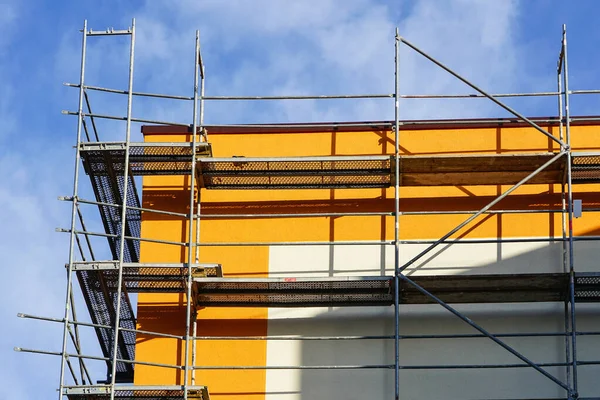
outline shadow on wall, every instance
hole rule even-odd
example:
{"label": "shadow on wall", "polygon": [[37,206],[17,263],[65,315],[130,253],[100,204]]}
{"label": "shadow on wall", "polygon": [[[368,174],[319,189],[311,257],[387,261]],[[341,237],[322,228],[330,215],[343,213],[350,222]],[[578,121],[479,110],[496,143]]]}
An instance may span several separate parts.
{"label": "shadow on wall", "polygon": [[[523,363],[487,338],[457,339],[405,339],[400,342],[400,386],[403,399],[482,399],[565,398],[565,393],[561,388],[531,368],[475,369],[413,369],[437,365],[462,365],[519,364]],[[348,370],[329,370],[273,371],[268,383],[298,381],[300,396],[289,398],[312,399],[337,399],[394,398],[394,375],[391,369]],[[268,348],[279,347],[274,354],[297,354],[298,365],[346,365],[353,366],[394,365],[394,345],[393,340],[311,341],[277,344]],[[393,313],[388,309],[383,315],[363,317],[332,311],[313,320],[301,319],[270,321],[269,334],[321,335],[393,335]],[[492,332],[560,332],[563,328],[563,318],[558,307],[527,307],[516,313],[489,312],[466,313]],[[474,330],[456,318],[448,315],[428,316],[417,316],[419,306],[400,315],[400,335],[448,334],[473,333]],[[563,362],[565,358],[564,337],[538,337],[534,338],[507,338],[503,340],[535,362]],[[580,394],[587,396],[599,396],[599,389],[596,382],[600,368],[596,366],[581,366],[579,370]],[[579,358],[586,360],[600,360],[598,337],[582,337],[579,341]],[[579,323],[589,329],[600,329],[597,309],[579,314]],[[546,371],[565,381],[565,367],[549,367]],[[286,387],[279,386],[267,387],[282,392]],[[272,356],[269,364],[277,364]]]}
{"label": "shadow on wall", "polygon": [[[400,341],[400,377],[401,399],[481,399],[566,398],[564,390],[532,368],[487,368],[482,366],[497,364],[523,364],[520,360],[487,338],[455,338],[437,339],[407,338]],[[394,372],[388,367],[394,364],[394,341],[389,339],[366,339],[362,340],[341,340],[269,341],[267,365],[333,366],[346,365],[353,369],[303,370],[272,370],[267,373],[267,399],[333,399],[394,398]],[[562,272],[562,243],[541,244],[504,244],[500,258],[495,251],[497,244],[462,245],[447,246],[411,272],[418,274],[484,274],[540,272],[540,263],[544,272]],[[331,336],[389,336],[394,334],[393,308],[270,309],[268,335]],[[564,305],[556,303],[513,304],[456,305],[457,309],[492,333],[564,333]],[[401,308],[399,327],[401,335],[473,334],[474,329],[437,305],[406,305]],[[561,363],[565,361],[565,336],[545,336],[541,337],[514,337],[501,339],[532,360],[539,363]],[[362,260],[376,257],[378,250],[365,251],[365,246],[345,247],[340,252],[341,259],[333,258],[333,274],[345,275]],[[292,248],[271,248],[275,263],[286,253],[299,265],[324,262],[327,256],[326,252],[317,248]],[[590,241],[576,243],[575,260],[578,271],[597,271],[598,243]],[[577,317],[578,331],[600,331],[600,307],[596,304],[579,304]],[[582,396],[600,396],[597,381],[600,365],[579,366],[579,387]],[[579,336],[578,341],[579,360],[600,361],[600,336]],[[448,264],[459,257],[481,259],[479,254],[490,250],[495,261],[482,265]],[[544,368],[562,381],[566,380],[565,366]],[[482,365],[478,368],[425,369],[425,366]],[[388,272],[393,265],[393,251],[391,247],[386,253]],[[379,271],[375,266],[357,274],[364,275]],[[285,275],[282,265],[270,265]],[[316,259],[313,250],[323,252]]]}
{"label": "shadow on wall", "polygon": [[[457,338],[437,339],[407,338],[400,341],[400,386],[403,399],[482,399],[565,398],[564,390],[531,368],[421,369],[433,365],[459,365],[522,364],[519,360],[487,338]],[[266,375],[266,399],[336,399],[393,398],[394,386],[393,370],[385,367],[394,364],[394,340],[380,339],[342,340],[269,341],[266,347],[266,365],[311,366],[350,366],[354,369],[328,370],[269,370]],[[394,335],[393,307],[362,308],[270,309],[268,335],[321,336],[337,336]],[[515,304],[459,305],[455,307],[489,331],[495,333],[564,332],[564,311],[562,303]],[[408,305],[401,307],[400,335],[473,334],[475,330],[437,305]],[[548,260],[548,271],[562,271],[562,244],[547,244],[509,257],[510,248],[499,261],[468,268],[462,267],[450,273],[465,274],[513,273],[539,271],[540,260]],[[140,329],[182,335],[185,312],[180,295],[173,295],[172,299],[163,303],[139,306]],[[507,338],[501,339],[533,361],[541,363],[565,362],[565,338],[560,336]],[[241,320],[233,319],[201,320],[198,335],[211,336],[264,335],[264,320]],[[227,353],[237,353],[236,365],[264,365],[264,352],[256,360],[248,349],[259,341],[228,341]],[[600,331],[600,310],[597,304],[578,305],[578,331]],[[600,389],[596,383],[600,366],[580,366],[579,371],[580,394],[587,397],[600,395]],[[578,270],[596,268],[598,249],[596,242],[579,242],[576,251]],[[579,360],[600,361],[600,336],[581,336],[578,340]],[[465,256],[463,245],[455,245],[430,260],[418,273],[449,274],[448,270],[437,267],[453,257],[446,252],[456,251]],[[219,365],[219,342],[199,341],[199,365]],[[289,254],[299,264],[316,261],[310,249],[291,246],[271,250]],[[248,390],[229,387],[228,391],[214,393],[216,398],[249,398]],[[362,246],[344,249],[343,254],[357,252],[350,258],[371,257]],[[565,381],[565,367],[547,367],[547,371]],[[323,253],[323,272],[328,273],[328,249],[321,246]],[[337,273],[348,266],[334,257],[333,272]],[[175,371],[164,373],[165,381],[182,380]],[[180,343],[176,350],[164,347],[164,354],[181,354]],[[214,373],[225,374],[224,370],[208,373],[198,372],[199,380]],[[248,371],[226,372],[231,379]],[[142,347],[148,338],[141,336],[137,344]],[[386,252],[388,261],[392,259],[392,251]],[[261,393],[252,392],[252,397],[261,397]],[[171,362],[183,363],[181,357]],[[357,369],[361,366],[372,366],[368,369]]]}

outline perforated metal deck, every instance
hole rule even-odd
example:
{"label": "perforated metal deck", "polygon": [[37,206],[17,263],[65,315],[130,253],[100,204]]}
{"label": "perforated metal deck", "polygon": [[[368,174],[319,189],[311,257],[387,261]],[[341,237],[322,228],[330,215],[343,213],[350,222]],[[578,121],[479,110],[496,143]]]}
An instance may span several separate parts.
{"label": "perforated metal deck", "polygon": [[[300,189],[323,188],[385,188],[394,183],[394,158],[390,156],[352,156],[342,157],[323,157],[255,158],[240,157],[228,158],[200,158],[197,168],[200,185],[208,189]],[[541,153],[539,154],[503,154],[400,156],[400,186],[436,186],[516,184],[554,157],[555,153]],[[573,183],[600,183],[600,154],[573,154]],[[566,157],[561,157],[529,180],[528,184],[549,184],[562,183],[565,175]]]}
{"label": "perforated metal deck", "polygon": [[[394,282],[393,277],[382,277],[279,278],[249,279],[239,278],[196,279],[194,285],[197,307],[224,307],[228,306],[243,307],[299,307],[322,306],[377,306],[393,304]],[[552,274],[461,275],[449,276],[419,276],[409,277],[417,284],[447,303],[557,302],[568,299],[569,289],[569,275],[562,273]],[[575,297],[578,302],[600,302],[600,274],[577,274],[575,285]],[[400,304],[427,304],[435,301],[420,292],[406,281],[400,280]]]}
{"label": "perforated metal deck", "polygon": [[[77,271],[76,274],[93,324],[115,326],[115,316],[117,293],[108,289],[106,281],[101,271]],[[117,358],[127,360],[134,360],[136,333],[119,329],[119,345],[117,351]],[[135,315],[127,293],[123,291],[121,295],[120,322],[122,327],[129,329],[136,329]],[[112,354],[113,336],[109,330],[95,327],[95,331],[98,338],[100,347],[104,357],[108,357]],[[129,383],[133,381],[133,364],[125,362],[117,362],[116,381],[120,383]],[[109,360],[106,367],[110,370],[111,366]]]}
{"label": "perforated metal deck", "polygon": [[[157,400],[180,400],[184,399],[184,392],[182,386],[158,386],[154,387],[150,386],[116,386],[114,399],[119,400],[134,399]],[[69,400],[93,400],[110,399],[110,387],[106,386],[90,386],[88,387],[82,386],[80,387],[71,387],[65,388],[64,393]],[[210,400],[207,387],[203,386],[192,386],[188,388],[188,399],[203,400]]]}
{"label": "perforated metal deck", "polygon": [[267,306],[272,307],[347,306],[378,305],[389,305],[393,300],[393,277],[327,277],[325,278],[251,278],[247,279],[239,278],[219,278],[195,279],[194,291],[197,301],[197,306]]}
{"label": "perforated metal deck", "polygon": [[[160,143],[144,142],[142,143],[130,143],[129,152],[130,173],[134,175],[187,175],[191,174],[191,168],[193,147],[191,143]],[[124,170],[125,152],[125,143],[104,143],[82,143],[80,149],[86,172],[94,176],[111,174],[122,175]],[[211,156],[212,152],[210,143],[201,142],[196,145],[196,156]]]}
{"label": "perforated metal deck", "polygon": [[197,164],[200,186],[211,189],[290,189],[331,188],[369,188],[388,187],[391,182],[391,161],[390,156],[328,156],[326,157],[290,157],[285,159],[236,157],[232,158],[201,158]]}
{"label": "perforated metal deck", "polygon": [[600,302],[600,273],[576,273],[575,276],[575,297],[576,301],[583,302]]}
{"label": "perforated metal deck", "polygon": [[572,183],[600,183],[600,154],[596,153],[573,153],[572,162]]}
{"label": "perforated metal deck", "polygon": [[[127,292],[132,293],[148,293],[152,292],[169,293],[182,293],[186,291],[187,287],[186,283],[188,275],[188,269],[187,264],[177,263],[154,264],[146,263],[124,263],[122,277]],[[102,276],[108,291],[115,291],[118,280],[118,262],[114,261],[97,261],[93,262],[77,262],[73,264],[76,271],[93,271],[98,273]],[[192,275],[195,277],[222,277],[222,267],[218,264],[192,264]]]}

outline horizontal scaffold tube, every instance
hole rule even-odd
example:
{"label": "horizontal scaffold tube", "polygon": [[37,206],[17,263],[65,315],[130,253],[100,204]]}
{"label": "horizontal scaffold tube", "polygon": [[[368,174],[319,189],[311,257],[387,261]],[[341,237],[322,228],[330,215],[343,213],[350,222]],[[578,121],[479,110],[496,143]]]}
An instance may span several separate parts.
{"label": "horizontal scaffold tube", "polygon": [[[390,340],[394,339],[394,335],[356,335],[334,336],[311,336],[289,335],[268,335],[266,336],[196,336],[191,338],[195,340],[238,341],[262,340],[295,341],[328,340]],[[443,339],[484,338],[488,337],[482,334],[472,333],[474,334],[426,334],[404,335],[398,336],[402,340]],[[492,334],[496,337],[557,337],[570,336],[571,332],[517,332],[515,333],[506,333]],[[149,331],[145,330],[124,328],[122,327],[120,330],[137,333],[184,340],[184,336]],[[32,314],[18,313],[17,317],[50,322],[64,323],[64,319],[30,315]],[[104,329],[113,329],[114,327],[107,325],[96,324],[79,321],[69,321],[69,325],[76,325]],[[575,335],[582,336],[600,336],[600,331],[577,331]]]}
{"label": "horizontal scaffold tube", "polygon": [[[168,364],[148,362],[136,360],[132,360],[116,358],[116,362],[120,362],[130,364],[134,364],[158,367],[164,368],[179,369],[183,369],[183,366]],[[66,353],[65,356],[67,358],[77,358],[101,361],[112,361],[112,357],[107,357],[97,356]],[[64,355],[60,352],[58,352],[32,349],[17,347],[13,349],[18,352],[22,352],[38,354],[60,356]]]}
{"label": "horizontal scaffold tube", "polygon": [[[256,246],[334,246],[363,245],[394,245],[393,240],[375,241],[304,241],[282,242],[203,242],[194,243],[194,246],[205,247],[233,247]],[[428,244],[438,243],[443,244],[474,244],[497,243],[533,243],[562,242],[569,239],[557,237],[550,237],[548,238],[512,238],[490,239],[480,239],[450,238],[442,241],[428,240],[401,240],[400,243],[409,245]],[[131,236],[125,236],[125,239],[180,246],[190,246],[187,242],[170,241],[157,239],[143,238]],[[99,232],[76,230],[75,234],[105,237],[118,237],[118,235]],[[600,240],[600,236],[574,236],[573,241],[593,241]],[[71,230],[64,228],[57,228],[56,232],[69,233]]]}

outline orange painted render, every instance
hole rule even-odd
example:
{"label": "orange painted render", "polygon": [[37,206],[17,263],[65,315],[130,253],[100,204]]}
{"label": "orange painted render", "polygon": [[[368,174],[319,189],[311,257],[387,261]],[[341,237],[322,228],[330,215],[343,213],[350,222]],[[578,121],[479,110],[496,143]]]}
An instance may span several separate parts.
{"label": "orange painted render", "polygon": [[[328,217],[257,219],[202,219],[200,242],[236,242],[367,240],[392,240],[394,236],[394,217]],[[215,157],[245,156],[251,157],[284,156],[366,155],[392,154],[394,149],[393,131],[316,132],[304,133],[279,132],[275,133],[213,133],[207,128]],[[209,191],[201,190],[202,215],[230,213],[393,211],[394,189],[390,189]],[[401,155],[509,153],[557,151],[559,147],[533,128],[513,127],[508,123],[495,127],[402,129],[400,135]],[[401,187],[401,211],[454,210],[478,210],[510,186],[491,185],[471,187]],[[561,214],[507,214],[482,216],[456,236],[476,238],[561,236]],[[200,310],[198,318],[198,335],[267,335],[267,309],[215,308]],[[185,335],[185,303],[183,295],[140,294],[138,298],[138,329]],[[217,371],[197,371],[196,384],[207,385],[213,399],[264,399],[266,371]],[[222,263],[225,276],[265,277],[269,272],[269,246],[254,247],[201,247],[200,262]],[[266,365],[266,341],[198,341],[197,365]],[[189,177],[148,177],[143,178],[143,206],[185,213],[189,211]],[[401,239],[436,239],[467,218],[467,214],[452,215],[401,216]],[[496,206],[503,209],[543,209],[560,206],[560,185],[525,185]],[[136,360],[182,365],[184,342],[173,339],[159,339],[138,335]],[[186,220],[144,212],[142,216],[142,237],[175,241],[188,241]],[[184,247],[146,242],[141,242],[141,262],[188,262]],[[180,384],[182,376],[177,370],[136,365],[135,384]],[[600,127],[589,125],[571,127],[572,148],[583,151],[600,149]],[[575,197],[583,200],[584,208],[600,207],[600,185],[575,185]],[[574,221],[576,235],[600,235],[600,220],[592,213]],[[190,141],[189,134],[145,133],[145,140],[155,142]],[[546,127],[551,133],[558,136],[557,127]]]}

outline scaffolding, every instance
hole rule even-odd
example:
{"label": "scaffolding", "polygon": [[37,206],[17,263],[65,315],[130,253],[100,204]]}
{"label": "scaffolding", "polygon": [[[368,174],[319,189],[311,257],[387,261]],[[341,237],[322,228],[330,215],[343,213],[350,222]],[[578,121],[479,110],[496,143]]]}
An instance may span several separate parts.
{"label": "scaffolding", "polygon": [[[557,90],[553,92],[489,94],[397,34],[395,38],[395,88],[392,94],[310,96],[204,96],[205,69],[200,50],[200,36],[197,30],[195,42],[193,96],[176,96],[133,91],[135,19],[128,30],[93,31],[83,22],[80,83],[66,85],[79,89],[78,110],[64,112],[78,117],[73,194],[59,199],[71,203],[71,225],[66,231],[70,238],[64,317],[53,318],[19,313],[20,317],[63,324],[63,339],[60,351],[16,348],[20,351],[52,355],[62,358],[58,399],[209,399],[208,388],[196,385],[195,370],[210,369],[394,369],[394,398],[402,398],[399,371],[409,369],[532,368],[563,389],[567,399],[585,399],[578,389],[578,367],[600,365],[600,361],[580,360],[577,350],[577,336],[600,334],[576,330],[576,303],[600,302],[600,272],[576,272],[574,261],[574,241],[600,239],[596,236],[576,237],[573,233],[574,204],[572,190],[574,184],[600,183],[600,152],[576,152],[571,149],[570,124],[600,121],[599,117],[571,118],[569,103],[570,95],[600,93],[598,90],[569,90],[566,29],[564,25],[557,69]],[[254,128],[376,128],[394,130],[394,154],[379,156],[321,156],[253,158],[214,158],[208,135],[211,129],[247,127],[243,125],[204,125],[204,101],[253,100],[359,99],[382,98],[394,99],[394,122],[363,123],[250,125]],[[324,216],[394,216],[394,239],[377,241],[313,242],[200,243],[201,190],[394,188],[394,211],[282,213],[210,214],[205,218],[278,218]],[[409,276],[404,271],[442,244],[474,243],[452,236],[483,214],[528,213],[533,212],[562,214],[562,238],[547,238],[549,242],[562,242],[563,273],[532,273],[526,274]],[[429,121],[400,121],[400,100],[411,98],[487,98],[514,116],[512,121],[537,130],[558,146],[558,152],[457,156],[400,156],[401,129],[425,124]],[[390,276],[358,276],[307,278],[224,278],[222,265],[199,263],[199,250],[201,246],[370,245],[376,244],[394,246],[394,274]],[[394,335],[364,336],[197,336],[196,309],[222,306],[253,307],[394,306]],[[367,340],[371,339],[394,340],[394,363],[377,365],[201,366],[196,363],[196,341],[207,340]],[[564,332],[492,334],[449,304],[500,302],[564,302]],[[522,363],[510,364],[410,366],[401,364],[399,340],[423,338],[474,338],[488,338],[518,358]],[[464,211],[400,212],[401,186],[491,185],[511,185],[480,210]],[[126,91],[85,85],[86,53],[88,37],[124,35],[130,38],[128,87]],[[400,93],[399,46],[406,45],[477,92],[469,95],[404,95]],[[185,336],[138,330],[130,293],[185,293]],[[438,304],[479,332],[472,334],[402,335],[399,330],[400,308],[406,304]],[[179,175],[190,177],[189,214],[142,207],[134,176]],[[400,240],[400,215],[451,214],[472,214],[436,241]],[[561,184],[562,208],[540,210],[502,210],[493,207],[524,184]],[[192,124],[134,118],[131,113],[134,95],[193,102]],[[182,365],[161,364],[134,360],[136,333],[183,341],[186,356]],[[507,344],[504,338],[553,336],[564,337],[565,361],[557,363],[537,363]],[[188,220],[187,242],[141,238],[141,212],[154,213]],[[558,117],[529,119],[500,101],[501,97],[550,96],[558,98]],[[131,142],[131,125],[133,121],[177,127],[191,136],[190,143]],[[132,386],[135,366],[141,364],[183,371],[183,384],[168,386]],[[144,241],[168,244],[187,249],[187,263],[140,263],[140,242]],[[92,90],[127,96],[126,117],[92,113],[88,96]],[[102,118],[126,122],[124,142],[102,142],[94,121]],[[79,327],[93,328],[99,341],[102,356],[83,353],[80,342]],[[97,206],[105,232],[88,231],[80,205]],[[73,291],[73,279],[79,283],[92,323],[77,319]],[[105,361],[107,368],[107,380],[94,384],[85,360]],[[91,237],[106,237],[112,260],[96,260],[91,244]],[[406,243],[427,244],[426,248],[404,264],[400,259],[400,245]],[[81,167],[90,180],[95,200],[80,198]],[[545,367],[565,367],[566,381],[548,372]],[[461,124],[502,123],[504,119],[460,120]],[[528,239],[497,239],[478,240],[489,243],[524,242]],[[558,137],[542,128],[542,123],[558,125]],[[457,121],[436,121],[439,125]],[[69,352],[69,341],[76,352]]]}

